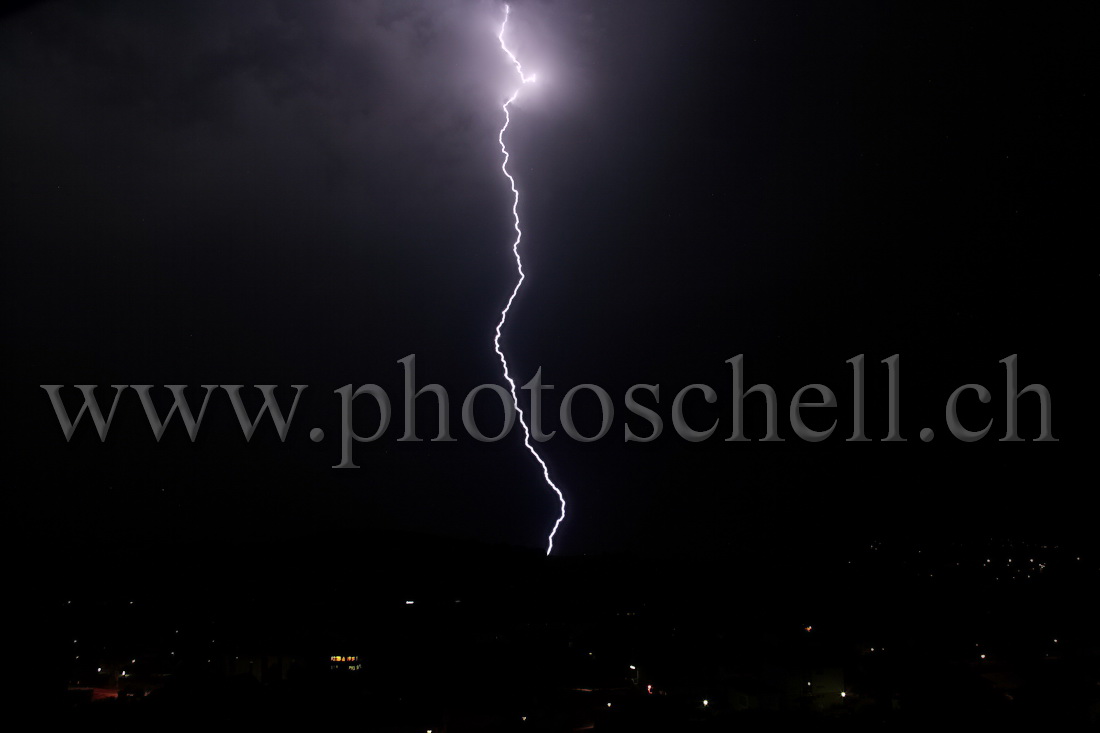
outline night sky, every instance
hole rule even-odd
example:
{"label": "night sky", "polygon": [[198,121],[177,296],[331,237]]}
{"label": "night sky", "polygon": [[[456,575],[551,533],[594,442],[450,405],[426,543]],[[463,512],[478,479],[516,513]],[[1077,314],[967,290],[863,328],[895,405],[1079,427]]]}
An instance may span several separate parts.
{"label": "night sky", "polygon": [[[1092,86],[1082,6],[967,8],[961,3],[778,3],[515,0],[509,43],[538,82],[522,89],[506,139],[520,191],[527,279],[508,322],[503,345],[522,384],[540,367],[550,392],[545,425],[560,434],[540,449],[570,504],[555,550],[564,555],[614,553],[786,566],[869,538],[1022,537],[1094,542],[1095,290]],[[558,508],[516,430],[501,443],[478,444],[461,429],[461,398],[479,383],[503,383],[491,333],[514,282],[509,194],[496,137],[516,77],[495,39],[504,6],[481,1],[23,2],[0,19],[0,187],[3,203],[7,488],[44,558],[195,557],[202,553],[305,545],[323,554],[325,538],[381,532],[541,550]],[[114,384],[189,384],[196,408],[205,384],[278,384],[281,404],[289,406],[292,384],[307,384],[285,443],[267,420],[246,443],[223,391],[216,393],[194,444],[175,420],[156,443],[134,392],[123,393],[107,442],[100,442],[87,417],[67,443],[41,384],[95,384],[108,405]],[[395,409],[385,437],[354,447],[359,470],[338,470],[339,386],[383,385]],[[595,382],[612,394],[616,412],[607,438],[583,445],[561,433],[556,409],[566,389]],[[418,384],[440,383],[450,391],[453,443],[434,443],[435,406],[422,397],[417,443],[401,443],[401,358],[416,353]],[[730,443],[730,358],[744,353],[746,387],[765,381],[778,392],[780,443],[766,443],[760,395],[746,398],[748,443]],[[1021,397],[1021,443],[1005,443],[1004,357],[1019,354],[1020,388],[1037,381],[1052,392],[1054,442],[1039,443],[1036,396]],[[839,407],[806,422],[837,432],[815,445],[794,436],[786,409],[797,388],[815,382],[833,388]],[[626,388],[658,383],[665,434],[653,443],[623,443],[623,422],[642,435],[649,425],[624,409]],[[947,433],[943,406],[954,388],[975,381],[993,393],[989,406],[964,397],[963,422],[994,425],[985,440],[965,445]],[[687,418],[700,429],[719,419],[714,438],[693,445],[673,433],[671,399],[692,382],[712,385],[719,401],[688,397]],[[851,443],[852,356],[866,359],[868,443]],[[900,353],[902,443],[886,443],[886,358]],[[592,394],[577,397],[577,427],[592,435],[600,423]],[[367,435],[377,417],[362,399],[355,419]],[[486,398],[479,415],[489,433],[501,413]],[[349,568],[375,559],[341,553]]]}

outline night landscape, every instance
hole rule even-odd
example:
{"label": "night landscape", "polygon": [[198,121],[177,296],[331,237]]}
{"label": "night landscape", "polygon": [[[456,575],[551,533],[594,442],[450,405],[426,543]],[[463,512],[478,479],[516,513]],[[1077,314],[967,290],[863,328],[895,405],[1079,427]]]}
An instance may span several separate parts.
{"label": "night landscape", "polygon": [[1066,731],[1100,727],[1100,570],[1094,449],[1097,442],[1093,78],[1085,5],[609,0],[164,0],[45,0],[8,4],[0,14],[0,182],[3,191],[9,555],[14,660],[32,660],[4,702],[12,713],[72,726],[241,724],[395,732],[542,731],[928,730],[932,725]]}

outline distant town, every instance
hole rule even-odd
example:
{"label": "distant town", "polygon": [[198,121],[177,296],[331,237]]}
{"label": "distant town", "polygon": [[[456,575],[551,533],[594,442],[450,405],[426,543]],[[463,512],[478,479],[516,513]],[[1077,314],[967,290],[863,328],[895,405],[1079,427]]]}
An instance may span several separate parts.
{"label": "distant town", "polygon": [[[753,730],[784,722],[819,727],[834,724],[850,730],[896,723],[1056,721],[1069,729],[1100,723],[1100,640],[1089,598],[1100,578],[1097,558],[1060,544],[1007,540],[924,544],[871,541],[812,558],[777,582],[774,567],[713,568],[616,556],[559,558],[508,548],[389,536],[362,543],[364,574],[354,578],[329,567],[285,566],[281,585],[270,570],[253,577],[242,560],[240,582],[179,596],[163,578],[153,592],[126,598],[101,590],[58,601],[65,655],[56,687],[74,718],[137,718],[149,711],[199,714],[230,711],[289,719],[316,714],[382,731]],[[386,570],[386,548],[402,558],[401,569]]]}

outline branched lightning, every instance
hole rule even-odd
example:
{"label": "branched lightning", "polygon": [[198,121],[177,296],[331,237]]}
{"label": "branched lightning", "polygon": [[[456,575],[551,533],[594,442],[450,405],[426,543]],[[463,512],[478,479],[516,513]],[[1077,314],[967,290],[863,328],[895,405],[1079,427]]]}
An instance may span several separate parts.
{"label": "branched lightning", "polygon": [[498,134],[498,139],[503,156],[501,170],[509,182],[513,196],[512,213],[516,236],[511,248],[516,262],[518,278],[503,310],[495,330],[494,347],[503,367],[504,376],[508,384],[519,421],[523,429],[525,446],[539,464],[546,482],[556,494],[560,503],[560,513],[548,537],[547,556],[552,551],[554,537],[565,516],[566,504],[563,493],[552,481],[547,464],[531,444],[531,434],[518,400],[516,385],[510,374],[508,364],[500,342],[504,325],[511,307],[525,279],[525,275],[519,249],[522,233],[518,211],[519,195],[515,180],[508,170],[509,153],[504,142],[504,134],[510,123],[509,107],[516,99],[522,86],[535,81],[535,75],[526,76],[519,61],[505,43],[504,36],[510,11],[509,6],[505,5],[505,16],[498,34],[500,45],[517,71],[521,84],[502,105],[505,121]]}

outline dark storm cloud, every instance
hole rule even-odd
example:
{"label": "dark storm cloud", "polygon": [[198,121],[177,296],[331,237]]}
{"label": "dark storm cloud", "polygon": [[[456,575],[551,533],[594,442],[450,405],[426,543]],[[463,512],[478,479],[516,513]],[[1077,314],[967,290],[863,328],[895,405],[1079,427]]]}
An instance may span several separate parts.
{"label": "dark storm cloud", "polygon": [[[97,253],[113,259],[138,253],[153,264],[139,272],[146,280],[167,275],[172,256],[194,260],[197,250],[228,247],[228,259],[304,256],[307,251],[354,252],[356,262],[392,288],[397,281],[413,290],[436,287],[433,280],[495,253],[508,227],[496,133],[502,121],[500,105],[517,81],[495,38],[504,9],[496,0],[287,2],[120,2],[47,2],[8,17],[0,26],[0,99],[5,191],[21,213],[10,224],[24,242],[13,264],[33,271],[52,258]],[[575,3],[524,3],[514,11],[509,42],[532,58],[530,69],[542,71],[545,81],[522,98],[550,120],[579,110],[595,42],[591,11]],[[416,259],[429,257],[438,273],[417,271]],[[72,272],[96,272],[94,264],[77,262]],[[508,258],[491,258],[504,272]]]}
{"label": "dark storm cloud", "polygon": [[[13,211],[8,222],[13,249],[9,265],[24,276],[7,297],[14,308],[31,303],[51,321],[73,321],[73,302],[98,298],[104,317],[128,318],[130,302],[161,302],[166,326],[193,333],[192,324],[180,324],[195,298],[213,299],[218,316],[244,319],[236,293],[256,297],[254,316],[279,304],[258,289],[316,284],[309,292],[345,293],[340,312],[407,311],[407,320],[419,322],[417,295],[426,291],[452,303],[479,286],[479,263],[490,262],[486,277],[507,276],[507,210],[496,135],[502,120],[500,105],[517,81],[496,40],[503,4],[486,0],[285,2],[45,2],[0,21],[0,147],[5,163],[0,182]],[[584,31],[583,13],[568,4],[527,3],[530,12],[515,12],[511,38],[521,48],[546,48],[557,31]],[[559,36],[561,56],[543,99],[547,110],[564,110],[566,82],[576,82],[585,55],[567,33]],[[332,285],[331,272],[357,272],[361,281]],[[311,267],[286,269],[271,261],[291,262],[309,256]],[[72,328],[80,335],[100,330],[88,322]],[[488,318],[472,303],[471,324]],[[364,302],[362,288],[380,291]],[[28,339],[43,339],[29,324]],[[67,291],[64,302],[50,292]],[[210,313],[194,316],[210,324]]]}
{"label": "dark storm cloud", "polygon": [[[501,93],[508,71],[489,33],[498,5],[478,2],[422,3],[363,2],[301,3],[271,1],[243,3],[48,3],[9,20],[4,29],[3,72],[8,146],[62,165],[66,149],[96,157],[88,175],[131,175],[147,186],[146,174],[156,171],[160,185],[173,186],[171,171],[180,177],[202,179],[213,194],[261,185],[273,176],[325,186],[325,195],[378,195],[410,185],[449,186],[460,192],[469,181],[471,156],[483,151],[498,120],[494,103]],[[36,167],[44,175],[57,174],[47,164]],[[36,141],[49,146],[53,152],[34,148]]]}

